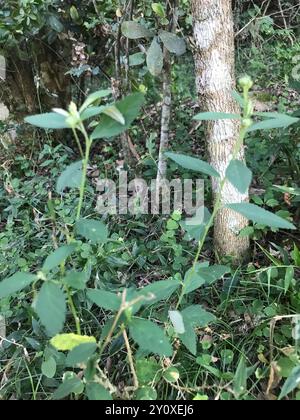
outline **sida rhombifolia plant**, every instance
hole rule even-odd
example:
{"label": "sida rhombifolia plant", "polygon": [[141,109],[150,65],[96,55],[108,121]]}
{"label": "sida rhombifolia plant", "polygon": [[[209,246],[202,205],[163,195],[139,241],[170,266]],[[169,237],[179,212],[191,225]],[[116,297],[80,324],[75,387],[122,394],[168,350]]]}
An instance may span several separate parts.
{"label": "sida rhombifolia plant", "polygon": [[[221,205],[218,197],[211,215],[206,209],[203,223],[192,227],[184,221],[180,222],[191,238],[197,239],[199,244],[193,265],[182,278],[181,272],[169,279],[155,282],[141,289],[123,288],[117,293],[106,290],[88,288],[89,272],[70,269],[76,265],[74,258],[79,251],[83,240],[104,248],[109,239],[108,229],[102,221],[82,217],[88,165],[91,147],[97,139],[115,136],[127,129],[138,114],[143,103],[143,94],[133,94],[116,103],[102,104],[98,103],[111,95],[111,91],[99,91],[90,95],[79,109],[72,102],[68,110],[55,109],[50,113],[25,118],[28,123],[47,129],[69,129],[73,131],[82,159],[66,168],[57,181],[56,192],[61,195],[65,188],[77,189],[79,193],[75,224],[70,232],[61,232],[64,242],[48,256],[40,270],[35,273],[20,272],[0,282],[0,299],[8,297],[22,290],[31,288],[32,307],[51,342],[44,352],[42,374],[49,378],[55,377],[59,356],[65,352],[65,371],[62,382],[53,394],[53,399],[62,399],[71,394],[84,395],[91,400],[110,399],[124,397],[99,366],[110,344],[118,337],[122,337],[122,345],[126,348],[128,365],[132,375],[132,386],[125,388],[125,396],[129,397],[133,392],[136,399],[156,399],[155,383],[160,379],[170,383],[179,381],[179,372],[174,366],[163,363],[164,358],[176,359],[178,344],[186,347],[192,355],[197,355],[197,337],[195,329],[202,328],[215,321],[215,316],[197,304],[188,304],[186,297],[201,287],[210,285],[230,271],[230,267],[199,262],[202,248],[215,216]],[[245,136],[250,130],[286,127],[299,120],[290,116],[274,113],[255,114],[248,94],[253,82],[247,76],[239,81],[243,89],[243,97],[234,94],[243,109],[243,115],[204,113],[195,116],[197,120],[236,119],[241,121],[241,133],[225,176],[220,183],[221,190],[227,182],[231,182],[238,190],[245,191],[251,183],[251,171],[237,158]],[[89,302],[111,314],[96,337],[84,334],[73,297],[80,292],[84,292]],[[265,224],[273,228],[295,229],[291,223],[257,206],[247,203],[233,203],[227,205],[254,222]],[[185,168],[217,177],[221,177],[209,164],[197,159],[174,153],[166,153],[168,157]],[[168,317],[161,326],[149,319],[150,308],[161,301],[170,302]],[[74,317],[75,332],[63,332],[67,313]],[[254,123],[252,117],[261,117],[261,121]],[[84,138],[84,147],[81,146],[80,137]],[[172,221],[180,220],[178,216]],[[153,353],[157,358],[150,357]]]}

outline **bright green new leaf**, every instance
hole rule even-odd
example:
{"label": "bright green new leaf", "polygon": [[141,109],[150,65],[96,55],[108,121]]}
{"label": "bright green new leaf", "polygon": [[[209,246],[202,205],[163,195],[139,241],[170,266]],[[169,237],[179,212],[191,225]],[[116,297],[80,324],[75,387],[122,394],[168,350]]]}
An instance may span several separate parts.
{"label": "bright green new leaf", "polygon": [[51,113],[46,113],[27,117],[25,118],[25,122],[38,127],[46,129],[63,129],[70,128],[70,127],[66,121],[66,116],[59,114],[55,112],[49,112]]}
{"label": "bright green new leaf", "polygon": [[168,51],[175,54],[179,56],[185,54],[186,50],[186,44],[183,38],[181,38],[174,34],[166,31],[162,31],[158,34],[165,47]]}
{"label": "bright green new leaf", "polygon": [[101,115],[100,124],[96,127],[91,136],[92,140],[103,138],[110,138],[118,135],[127,130],[138,115],[144,102],[144,95],[140,93],[135,93],[128,96],[122,100],[115,103],[115,105],[125,119],[125,125],[121,124],[110,117],[106,115]]}
{"label": "bright green new leaf", "polygon": [[124,36],[130,39],[150,38],[154,36],[153,32],[144,26],[136,22],[132,21],[127,21],[123,22],[121,27],[122,33]]}
{"label": "bright green new leaf", "polygon": [[59,334],[52,338],[50,342],[53,347],[60,351],[70,351],[72,350],[76,347],[82,344],[89,343],[96,343],[96,341],[95,337],[89,336],[83,336],[72,333],[68,334]]}
{"label": "bright green new leaf", "polygon": [[45,282],[42,287],[38,294],[35,308],[41,322],[46,329],[47,333],[52,336],[60,332],[63,328],[66,316],[66,299],[64,294],[60,287],[54,283],[50,282]]}
{"label": "bright green new leaf", "polygon": [[78,364],[82,363],[86,363],[90,357],[94,354],[97,348],[97,344],[95,343],[83,343],[71,350],[67,357],[66,362],[66,366],[74,367]]}
{"label": "bright green new leaf", "polygon": [[156,3],[152,3],[151,7],[154,12],[155,13],[161,18],[165,18],[166,16],[165,10],[162,4],[160,3],[154,2]]}
{"label": "bright green new leaf", "polygon": [[114,311],[120,310],[119,309],[121,305],[121,297],[113,293],[107,291],[101,290],[89,289],[87,293],[88,298],[94,303],[98,306],[107,310]]}
{"label": "bright green new leaf", "polygon": [[36,280],[37,278],[36,276],[28,273],[18,272],[12,276],[1,281],[0,284],[0,299],[5,298],[11,295],[12,294],[22,290],[28,286]]}
{"label": "bright green new leaf", "polygon": [[57,267],[73,254],[77,246],[76,244],[70,244],[68,245],[64,245],[57,249],[48,256],[45,261],[43,265],[42,269],[45,273]]}
{"label": "bright green new leaf", "polygon": [[168,357],[172,355],[173,350],[171,345],[163,330],[151,321],[144,319],[134,318],[131,322],[129,327],[131,336],[134,341],[144,350],[151,352],[160,356],[164,356]]}
{"label": "bright green new leaf", "polygon": [[225,206],[243,215],[247,219],[259,224],[271,227],[272,228],[276,228],[289,229],[296,230],[295,226],[286,220],[256,205],[249,203],[236,203],[232,204],[229,204]]}
{"label": "bright green new leaf", "polygon": [[243,194],[247,192],[252,180],[252,172],[243,162],[239,160],[232,160],[229,165],[226,171],[226,176],[227,178],[230,182],[237,190]]}
{"label": "bright green new leaf", "polygon": [[184,155],[171,152],[166,152],[165,155],[166,157],[171,159],[172,160],[180,166],[186,169],[199,172],[215,177],[220,177],[220,176],[216,170],[210,165],[206,162],[189,156]]}
{"label": "bright green new leaf", "polygon": [[78,161],[71,164],[62,172],[57,181],[56,187],[56,191],[59,195],[60,194],[64,191],[65,188],[79,188],[81,183],[82,175],[82,161]]}
{"label": "bright green new leaf", "polygon": [[164,58],[162,49],[156,37],[155,37],[152,42],[147,52],[147,58],[146,56],[147,65],[149,72],[155,77],[160,75],[163,69],[163,66]]}
{"label": "bright green new leaf", "polygon": [[207,121],[224,120],[228,120],[226,119],[233,120],[240,120],[243,118],[238,114],[234,114],[218,112],[204,112],[196,115],[193,119],[196,120]]}
{"label": "bright green new leaf", "polygon": [[102,222],[97,220],[89,219],[81,219],[76,222],[75,229],[76,227],[76,233],[81,236],[88,240],[89,240],[93,243],[97,243],[102,244],[107,242],[108,234],[108,230],[106,225]]}
{"label": "bright green new leaf", "polygon": [[112,400],[112,397],[108,390],[106,390],[103,386],[98,383],[94,382],[93,382],[86,384],[86,394],[89,400],[92,401],[111,400]]}

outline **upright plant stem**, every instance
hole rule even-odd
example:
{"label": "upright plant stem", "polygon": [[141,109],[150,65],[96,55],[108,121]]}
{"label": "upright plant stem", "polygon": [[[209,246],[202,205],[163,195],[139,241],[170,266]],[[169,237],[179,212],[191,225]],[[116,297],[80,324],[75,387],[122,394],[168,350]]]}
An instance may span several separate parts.
{"label": "upright plant stem", "polygon": [[80,190],[79,202],[77,210],[76,220],[80,219],[82,207],[83,205],[85,188],[86,184],[87,172],[88,165],[90,153],[92,142],[89,137],[87,133],[83,124],[81,124],[80,129],[85,139],[85,155],[83,160],[82,175]]}

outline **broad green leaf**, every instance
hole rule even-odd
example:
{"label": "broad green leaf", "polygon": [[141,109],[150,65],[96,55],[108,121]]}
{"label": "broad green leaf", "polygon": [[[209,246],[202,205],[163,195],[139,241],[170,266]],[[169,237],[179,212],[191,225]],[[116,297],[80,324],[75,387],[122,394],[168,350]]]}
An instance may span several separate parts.
{"label": "broad green leaf", "polygon": [[55,359],[52,357],[50,357],[42,363],[41,370],[43,375],[50,379],[54,377],[56,373],[57,365]]}
{"label": "broad green leaf", "polygon": [[57,181],[56,187],[56,191],[59,195],[60,194],[64,191],[65,188],[79,188],[81,183],[82,175],[82,161],[78,161],[71,164],[62,172]]}
{"label": "broad green leaf", "polygon": [[197,289],[203,285],[210,285],[219,279],[223,277],[226,273],[230,272],[229,267],[221,265],[215,265],[207,267],[202,264],[198,264],[193,268],[189,269],[185,275],[184,282],[184,294],[188,294]]}
{"label": "broad green leaf", "polygon": [[59,286],[51,282],[45,282],[38,294],[36,303],[35,308],[41,322],[46,329],[47,333],[52,336],[60,332],[63,328],[66,316],[66,300],[65,296],[63,292]]}
{"label": "broad green leaf", "polygon": [[5,298],[11,295],[12,294],[22,290],[28,286],[36,280],[38,280],[36,276],[28,273],[18,272],[12,276],[1,281],[0,284],[0,299]]}
{"label": "broad green leaf", "polygon": [[167,357],[172,355],[172,347],[170,343],[163,330],[151,321],[144,319],[134,318],[131,322],[129,327],[131,336],[134,341],[144,350],[157,354],[160,356],[165,356]]}
{"label": "broad green leaf", "polygon": [[155,382],[159,381],[159,380],[161,376],[160,372],[161,368],[157,361],[153,359],[140,359],[136,361],[136,371],[138,379],[140,384],[146,385]]}
{"label": "broad green leaf", "polygon": [[271,118],[254,124],[248,129],[248,133],[249,132],[257,130],[266,130],[278,128],[284,128],[288,127],[293,124],[298,122],[299,118],[292,117],[288,115],[276,113],[258,113],[254,115],[256,115],[267,118]]}
{"label": "broad green leaf", "polygon": [[156,3],[152,3],[151,8],[152,6],[152,10],[160,17],[163,18],[167,17],[166,16],[165,10],[162,4],[160,3],[154,2]]}
{"label": "broad green leaf", "polygon": [[185,323],[185,331],[183,335],[182,333],[179,337],[184,346],[194,355],[198,354],[197,353],[197,338],[194,327],[189,323]]}
{"label": "broad green leaf", "polygon": [[103,109],[103,113],[116,121],[122,125],[125,125],[126,123],[124,116],[122,114],[115,105],[111,105],[111,106],[106,107]]}
{"label": "broad green leaf", "polygon": [[101,119],[99,125],[95,129],[91,136],[92,140],[103,138],[108,138],[116,136],[127,130],[138,115],[144,102],[144,95],[140,93],[135,93],[128,96],[122,100],[115,103],[115,105],[120,112],[123,116],[125,120],[125,125],[123,125],[106,115],[101,115]]}
{"label": "broad green leaf", "polygon": [[287,379],[282,388],[279,398],[280,400],[287,396],[290,393],[296,389],[300,384],[300,366],[298,366],[293,369],[291,374]]}
{"label": "broad green leaf", "polygon": [[66,116],[59,114],[55,112],[49,112],[51,113],[46,113],[27,117],[25,118],[25,122],[38,127],[48,129],[61,129],[70,128],[66,121]]}
{"label": "broad green leaf", "polygon": [[131,39],[150,38],[154,36],[153,32],[144,26],[136,22],[132,21],[124,21],[121,27],[122,33],[125,37]]}
{"label": "broad green leaf", "polygon": [[87,297],[94,303],[98,306],[107,310],[114,311],[120,310],[119,309],[121,305],[121,297],[116,295],[116,294],[106,291],[102,290],[99,290],[89,289],[87,293]]}
{"label": "broad green leaf", "polygon": [[158,399],[157,398],[157,393],[155,389],[150,386],[141,386],[137,391],[135,395],[135,400],[150,400],[150,401]]}
{"label": "broad green leaf", "polygon": [[48,22],[51,28],[55,31],[59,33],[63,31],[64,30],[64,26],[58,18],[54,15],[50,15],[48,19]]}
{"label": "broad green leaf", "polygon": [[162,49],[156,37],[155,37],[152,42],[147,52],[147,59],[146,57],[147,65],[148,69],[153,76],[159,76],[161,73],[163,69],[164,62],[164,58]]}
{"label": "broad green leaf", "polygon": [[294,230],[296,229],[294,225],[282,218],[256,205],[249,203],[236,203],[232,204],[229,204],[225,206],[243,215],[247,219],[259,224],[272,227],[273,228],[291,229]]}
{"label": "broad green leaf", "polygon": [[211,217],[211,215],[207,208],[205,206],[204,211],[204,213],[203,218],[198,218],[197,215],[195,217],[180,221],[180,225],[182,228],[186,233],[185,240],[189,240],[194,239],[198,242],[202,239],[205,232],[206,225],[207,225]]}
{"label": "broad green leaf", "polygon": [[220,176],[216,170],[210,165],[206,162],[189,156],[184,155],[171,152],[166,152],[165,155],[166,157],[171,159],[172,160],[180,166],[186,169],[203,173],[215,177],[220,177]]}
{"label": "broad green leaf", "polygon": [[103,113],[103,110],[107,107],[105,106],[90,106],[81,113],[80,116],[81,120],[84,121],[88,119],[92,118]]}
{"label": "broad green leaf", "polygon": [[98,383],[94,382],[93,382],[86,384],[86,394],[89,400],[92,401],[111,400],[112,400],[112,397],[108,390],[106,390],[103,386]]}
{"label": "broad green leaf", "polygon": [[76,227],[76,233],[81,236],[88,240],[89,240],[93,243],[98,243],[102,244],[107,242],[108,234],[108,230],[106,225],[102,222],[97,220],[89,219],[81,219],[76,222],[75,229]]}
{"label": "broad green leaf", "polygon": [[227,178],[230,182],[237,190],[243,194],[247,192],[252,180],[252,172],[243,162],[239,160],[232,160],[229,165],[226,171],[226,176]]}
{"label": "broad green leaf", "polygon": [[170,366],[172,367],[167,368],[163,373],[163,378],[167,381],[173,383],[177,382],[179,380],[180,376],[179,372],[177,368]]}
{"label": "broad green leaf", "polygon": [[166,31],[162,31],[158,34],[165,47],[169,52],[174,53],[179,56],[185,54],[186,50],[186,44],[183,38],[181,38],[174,34]]}
{"label": "broad green leaf", "polygon": [[129,66],[137,66],[143,64],[144,64],[145,60],[145,54],[142,52],[138,52],[140,53],[136,53],[129,56]]}
{"label": "broad green leaf", "polygon": [[169,311],[169,316],[175,331],[178,334],[183,334],[185,331],[185,327],[182,315],[179,311],[175,310],[171,310],[173,311]]}
{"label": "broad green leaf", "polygon": [[207,121],[226,120],[240,120],[242,119],[240,115],[239,114],[235,114],[218,112],[204,112],[196,115],[193,119],[196,120]]}
{"label": "broad green leaf", "polygon": [[225,274],[230,273],[230,267],[223,265],[211,265],[213,266],[203,267],[199,267],[199,271],[198,269],[199,274],[205,278],[207,286],[212,284],[217,280],[221,279]]}
{"label": "broad green leaf", "polygon": [[243,356],[240,359],[234,378],[233,387],[234,393],[237,398],[239,397],[247,391],[247,369],[245,359]]}
{"label": "broad green leaf", "polygon": [[84,389],[84,385],[82,381],[76,376],[75,376],[65,380],[57,389],[54,393],[53,395],[53,399],[55,400],[59,400],[64,398],[73,393],[77,394],[81,394],[82,393]]}
{"label": "broad green leaf", "polygon": [[[147,298],[142,304],[145,306],[154,304],[162,300],[168,300],[169,298],[180,285],[180,282],[173,279],[170,280],[164,280],[155,282],[139,290],[139,295],[147,297]],[[154,295],[151,297],[149,296]]]}
{"label": "broad green leaf", "polygon": [[87,108],[91,105],[100,100],[112,94],[112,90],[108,89],[109,90],[101,90],[94,92],[88,96],[82,105],[79,111],[81,113]]}
{"label": "broad green leaf", "polygon": [[71,244],[67,245],[64,245],[57,249],[48,256],[45,261],[43,265],[42,269],[45,273],[57,267],[67,259],[75,250],[77,246],[76,244]]}
{"label": "broad green leaf", "polygon": [[97,348],[97,344],[95,343],[83,343],[71,350],[67,357],[66,361],[66,365],[71,367],[81,363],[86,363],[90,357],[94,354]]}
{"label": "broad green leaf", "polygon": [[206,327],[211,323],[216,321],[216,317],[212,314],[204,309],[201,305],[191,305],[181,311],[181,315],[182,315],[185,326],[187,325],[191,325],[194,327]]}
{"label": "broad green leaf", "polygon": [[233,97],[240,106],[242,108],[246,107],[245,106],[245,101],[243,97],[236,91],[233,91],[232,94]]}
{"label": "broad green leaf", "polygon": [[186,273],[184,279],[184,294],[188,294],[206,284],[206,280],[203,276],[199,274],[198,269],[198,267],[194,268],[192,266]]}
{"label": "broad green leaf", "polygon": [[76,347],[82,344],[89,343],[96,343],[96,341],[95,337],[89,336],[83,336],[71,333],[69,334],[59,334],[52,338],[50,342],[53,347],[60,351],[70,351],[74,349]]}
{"label": "broad green leaf", "polygon": [[87,272],[83,271],[79,272],[73,271],[69,271],[71,272],[68,272],[63,280],[65,284],[66,284],[70,287],[77,290],[83,290],[85,289],[88,278]]}

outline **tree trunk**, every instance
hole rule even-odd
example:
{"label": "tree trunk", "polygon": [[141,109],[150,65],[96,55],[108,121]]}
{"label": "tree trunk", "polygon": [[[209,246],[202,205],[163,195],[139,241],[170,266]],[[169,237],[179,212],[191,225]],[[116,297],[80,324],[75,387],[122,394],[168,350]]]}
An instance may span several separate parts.
{"label": "tree trunk", "polygon": [[[232,4],[231,0],[192,0],[192,10],[194,21],[194,35],[196,46],[195,57],[197,90],[199,95],[200,105],[203,111],[233,113],[239,113],[238,106],[231,95],[235,85],[234,80],[234,32],[233,27]],[[244,259],[249,248],[249,238],[238,236],[239,231],[247,226],[247,220],[232,210],[222,208],[217,215],[214,224],[214,239],[216,253],[222,256],[227,255],[237,260]],[[206,131],[207,147],[211,164],[220,174],[224,179],[226,169],[231,159],[232,152],[239,135],[239,124],[232,120],[208,122]],[[222,204],[243,202],[248,200],[248,194],[241,194],[227,181],[222,194]],[[220,184],[214,177],[213,182],[213,193],[215,197],[219,190]],[[244,150],[240,154],[239,159],[244,160]]]}

